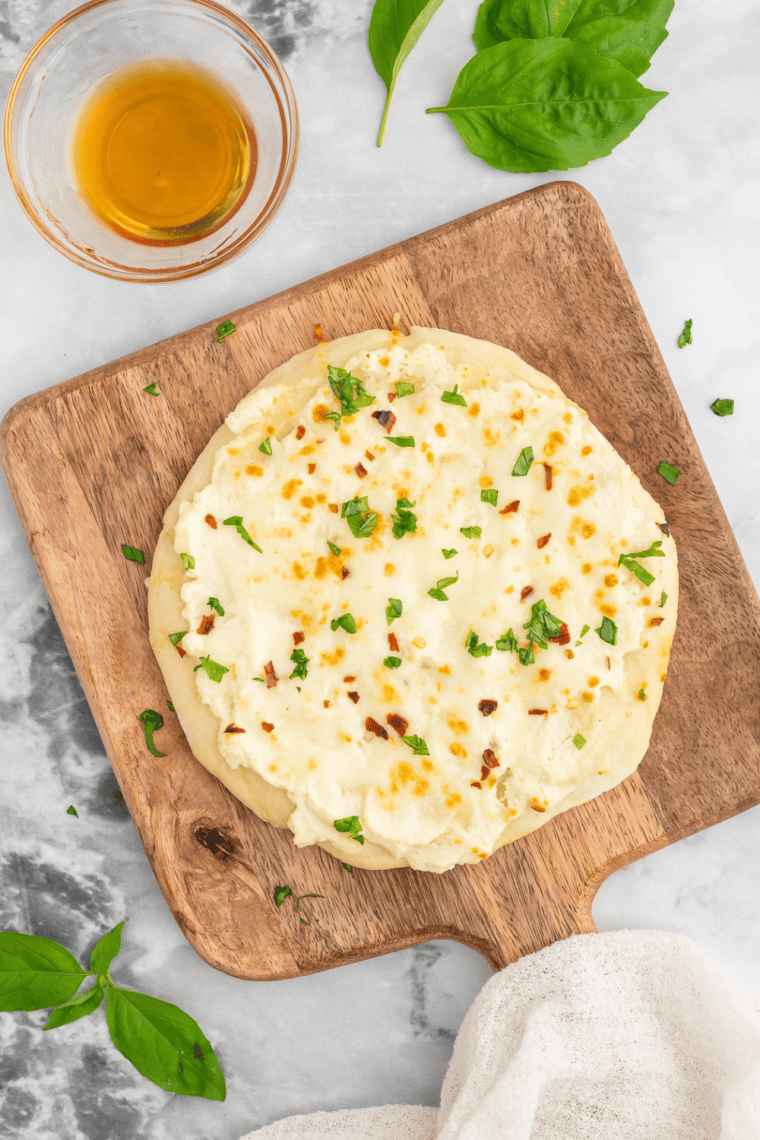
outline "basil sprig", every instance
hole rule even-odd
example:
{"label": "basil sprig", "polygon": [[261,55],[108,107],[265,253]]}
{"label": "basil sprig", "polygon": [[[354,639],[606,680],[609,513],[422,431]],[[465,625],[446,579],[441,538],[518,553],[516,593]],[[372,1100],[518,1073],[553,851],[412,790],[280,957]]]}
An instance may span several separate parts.
{"label": "basil sprig", "polygon": [[[226,1095],[224,1075],[211,1045],[195,1021],[176,1006],[150,996],[116,986],[109,970],[121,947],[121,933],[125,922],[121,922],[100,939],[93,950],[89,970],[84,970],[69,951],[56,942],[37,936],[7,932],[0,932],[0,1010],[5,1012],[38,1010],[53,1007],[44,1029],[51,1030],[90,1015],[106,1000],[106,1019],[112,1041],[119,1051],[142,1075],[165,1091],[223,1101]],[[94,985],[79,993],[80,986],[89,978],[94,978]]]}
{"label": "basil sprig", "polygon": [[369,27],[368,45],[374,66],[387,88],[387,96],[377,142],[378,147],[382,145],[392,98],[401,68],[430,20],[443,0],[375,0]]}
{"label": "basil sprig", "polygon": [[342,503],[341,517],[345,518],[352,533],[356,538],[363,538],[371,536],[376,526],[378,518],[377,512],[370,511],[368,497],[364,496]]}
{"label": "basil sprig", "polygon": [[635,76],[640,76],[648,69],[651,57],[667,37],[666,24],[674,5],[674,0],[628,0],[622,4],[617,0],[555,0],[550,4],[533,0],[484,0],[479,9],[473,38],[478,49],[482,50],[504,41],[515,39],[565,38],[595,50],[601,55],[615,60]]}
{"label": "basil sprig", "polygon": [[228,526],[233,526],[246,543],[260,553],[263,553],[262,549],[254,542],[243,524],[242,516],[231,516],[223,521],[223,525]]}
{"label": "basil sprig", "polygon": [[322,418],[335,421],[335,431],[339,430],[341,418],[345,416],[354,414],[359,410],[374,403],[375,397],[369,395],[364,389],[361,381],[345,369],[327,365],[328,381],[333,392],[340,404],[340,411],[327,412]]}
{"label": "basil sprig", "polygon": [[139,721],[144,725],[145,735],[145,743],[150,752],[156,757],[163,758],[166,754],[159,752],[155,744],[153,737],[154,732],[160,729],[164,726],[164,720],[161,714],[151,709],[145,709],[138,717]]}
{"label": "basil sprig", "polygon": [[339,820],[335,820],[333,825],[336,831],[343,833],[347,833],[349,838],[353,839],[361,845],[365,842],[364,836],[361,834],[362,830],[362,825],[358,816],[351,816]]}
{"label": "basil sprig", "polygon": [[395,511],[391,513],[391,519],[393,524],[392,533],[396,539],[400,539],[407,534],[415,534],[417,529],[417,516],[413,513],[412,508],[416,505],[416,501],[411,503],[407,498],[402,498],[397,500]]}

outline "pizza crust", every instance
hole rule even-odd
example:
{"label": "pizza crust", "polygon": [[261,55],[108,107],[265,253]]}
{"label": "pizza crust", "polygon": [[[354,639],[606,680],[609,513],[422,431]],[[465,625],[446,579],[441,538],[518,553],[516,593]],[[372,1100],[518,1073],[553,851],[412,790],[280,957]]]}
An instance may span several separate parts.
{"label": "pizza crust", "polygon": [[[197,658],[179,655],[168,634],[185,626],[181,590],[184,579],[184,566],[174,548],[174,531],[182,502],[190,500],[210,482],[217,452],[236,438],[226,423],[217,430],[192,467],[165,514],[163,528],[153,555],[148,601],[150,639],[181,725],[195,757],[258,817],[275,826],[286,828],[295,803],[286,790],[273,786],[250,768],[231,768],[219,751],[219,721],[199,697],[193,670]],[[594,773],[577,779],[568,794],[542,811],[526,810],[506,825],[494,849],[530,833],[556,815],[611,788],[635,771],[646,750],[661,697],[675,625],[678,591],[676,553],[672,539],[664,538],[667,556],[662,563],[658,585],[669,595],[663,623],[649,630],[648,647],[625,654],[626,695],[622,699],[609,689],[601,689],[597,703],[578,710],[578,729],[588,740],[583,756],[584,768]],[[268,374],[244,401],[260,401],[266,389],[282,386],[268,403],[267,420],[280,440],[292,431],[299,413],[323,385],[327,364],[343,368],[352,357],[398,344],[407,349],[423,344],[443,345],[449,362],[468,367],[461,390],[480,385],[485,375],[494,373],[519,380],[562,399],[570,407],[586,415],[564,396],[557,384],[503,347],[442,330],[413,327],[406,338],[394,331],[371,330],[325,343],[299,354]],[[366,869],[384,869],[409,865],[409,859],[399,859],[368,839],[363,846],[337,832],[335,839],[318,844],[338,859]],[[634,501],[654,523],[664,523],[663,512],[630,471],[630,492]],[[591,731],[601,718],[613,730],[603,733]],[[644,686],[648,700],[638,700],[635,694]],[[477,856],[466,855],[457,861],[478,862]]]}

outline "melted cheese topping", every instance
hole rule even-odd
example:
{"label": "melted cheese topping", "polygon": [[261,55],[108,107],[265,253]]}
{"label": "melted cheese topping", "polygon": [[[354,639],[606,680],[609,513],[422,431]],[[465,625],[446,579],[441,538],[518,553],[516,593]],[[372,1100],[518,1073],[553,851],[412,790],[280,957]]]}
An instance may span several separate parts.
{"label": "melted cheese topping", "polygon": [[[188,633],[182,648],[227,667],[218,683],[201,668],[196,673],[198,692],[220,723],[219,747],[230,767],[247,766],[290,794],[295,806],[289,822],[298,846],[337,838],[333,821],[357,815],[366,837],[418,869],[439,870],[489,855],[508,821],[527,808],[540,812],[563,797],[584,773],[584,751],[573,742],[582,725],[586,738],[599,726],[593,715],[601,689],[621,690],[624,654],[643,645],[660,593],[617,564],[620,552],[646,549],[661,534],[630,497],[631,471],[578,408],[553,393],[539,391],[522,381],[495,382],[449,364],[444,351],[428,344],[364,354],[348,365],[375,402],[340,421],[339,431],[323,415],[340,407],[326,382],[278,440],[267,417],[284,392],[283,384],[250,393],[226,420],[237,438],[217,453],[212,482],[180,510],[174,549],[195,559],[181,590]],[[534,649],[535,663],[522,666],[516,653],[494,648],[509,628],[523,647],[532,604],[540,600],[569,628],[570,643]],[[341,504],[363,495],[379,519],[370,538],[355,538],[341,514]],[[404,497],[414,503],[417,532],[394,538],[392,512]],[[526,476],[511,475],[520,451],[531,445],[536,459]],[[472,657],[465,644],[472,631],[492,650],[489,656]],[[617,626],[617,645],[611,646],[596,633],[606,615]],[[466,408],[440,399],[456,383],[465,384]],[[417,755],[388,720],[408,736],[422,737],[430,755]],[[293,677],[295,648],[308,657],[307,678]],[[429,595],[440,579],[457,576],[443,601]],[[414,395],[388,400],[398,380],[414,384]],[[391,598],[402,601],[402,615],[389,626],[385,612]],[[261,554],[224,520],[238,516]],[[347,613],[355,619],[355,634],[330,624]],[[372,413],[386,410],[396,417],[390,433]],[[397,447],[392,438],[413,436],[414,447]],[[645,568],[657,577],[661,559],[649,558]],[[496,506],[482,499],[481,491],[498,492]],[[479,537],[466,538],[461,528],[481,527]],[[261,453],[260,444],[269,436],[273,454]],[[395,670],[383,663],[388,656],[402,659]],[[367,729],[368,717],[388,735]],[[225,615],[208,606],[215,597]],[[483,758],[499,762],[486,771]]]}

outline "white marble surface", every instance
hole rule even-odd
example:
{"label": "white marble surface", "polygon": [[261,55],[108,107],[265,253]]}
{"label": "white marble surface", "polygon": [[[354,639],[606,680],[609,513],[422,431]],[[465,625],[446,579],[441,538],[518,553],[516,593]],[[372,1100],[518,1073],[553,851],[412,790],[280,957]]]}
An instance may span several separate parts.
{"label": "white marble surface", "polygon": [[[0,754],[0,926],[54,937],[84,955],[102,930],[129,914],[119,975],[123,982],[183,1006],[196,1017],[220,1054],[230,1090],[225,1105],[167,1096],[138,1077],[109,1044],[101,1015],[42,1036],[42,1015],[0,1015],[0,1134],[8,1140],[228,1140],[280,1116],[323,1108],[402,1102],[435,1104],[456,1030],[489,969],[473,950],[443,942],[295,981],[246,984],[212,971],[189,948],[166,908],[128,818],[4,486],[0,486]],[[455,75],[468,56],[477,0],[446,0],[404,71],[383,150],[373,146],[384,94],[365,51],[370,0],[249,0],[237,5],[282,53],[300,101],[303,141],[295,183],[278,221],[259,244],[225,270],[187,283],[153,287],[112,283],[76,268],[50,249],[28,224],[1,174],[0,411],[24,396],[395,241],[552,178],[498,173],[471,157],[443,116],[425,116],[424,107],[444,103]],[[612,156],[569,175],[593,192],[607,219],[667,362],[755,582],[760,584],[760,479],[758,358],[760,157],[756,138],[758,12],[755,0],[677,0],[669,33],[644,81],[672,93]],[[593,911],[599,929],[658,928],[687,934],[744,985],[760,994],[760,894],[757,889],[760,807],[617,872],[600,888]],[[39,33],[72,5],[66,0],[0,0],[0,82],[4,94],[21,59]],[[708,409],[716,395],[736,399],[736,415],[719,420]],[[694,345],[680,352],[675,341],[686,317],[694,320]],[[69,803],[77,805],[79,819],[64,814]]]}

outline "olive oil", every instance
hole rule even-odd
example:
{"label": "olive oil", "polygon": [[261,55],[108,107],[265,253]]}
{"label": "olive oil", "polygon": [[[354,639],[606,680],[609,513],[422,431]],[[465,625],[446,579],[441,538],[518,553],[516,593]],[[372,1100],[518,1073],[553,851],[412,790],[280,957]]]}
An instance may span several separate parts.
{"label": "olive oil", "polygon": [[101,219],[125,237],[145,244],[166,245],[196,240],[215,230],[237,210],[244,200],[255,175],[257,151],[254,130],[223,85],[213,76],[189,64],[170,60],[151,60],[116,73],[99,85],[82,110],[73,137],[73,166],[81,194]]}

